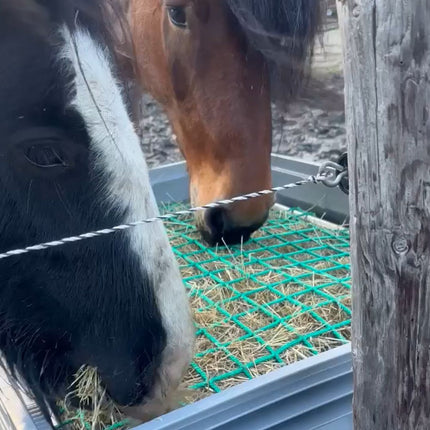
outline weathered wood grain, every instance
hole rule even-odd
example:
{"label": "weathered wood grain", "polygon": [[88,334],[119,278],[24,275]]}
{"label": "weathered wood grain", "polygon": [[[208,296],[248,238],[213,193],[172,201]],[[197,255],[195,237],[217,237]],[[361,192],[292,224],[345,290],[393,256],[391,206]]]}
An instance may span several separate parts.
{"label": "weathered wood grain", "polygon": [[430,106],[430,0],[347,0],[338,6],[342,16],[345,50],[346,107],[350,168],[351,238],[353,289],[354,420],[356,430],[430,430]]}

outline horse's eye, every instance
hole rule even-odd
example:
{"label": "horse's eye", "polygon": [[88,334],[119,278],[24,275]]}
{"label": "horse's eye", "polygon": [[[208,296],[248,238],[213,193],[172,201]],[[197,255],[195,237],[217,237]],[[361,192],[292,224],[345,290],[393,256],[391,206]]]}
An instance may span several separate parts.
{"label": "horse's eye", "polygon": [[185,28],[187,26],[187,22],[186,11],[184,6],[171,6],[166,10],[168,10],[168,14],[171,22],[174,25],[181,28]]}
{"label": "horse's eye", "polygon": [[28,162],[38,167],[42,168],[63,167],[67,167],[67,163],[63,159],[56,148],[48,145],[39,144],[35,144],[27,148],[25,152],[25,156]]}

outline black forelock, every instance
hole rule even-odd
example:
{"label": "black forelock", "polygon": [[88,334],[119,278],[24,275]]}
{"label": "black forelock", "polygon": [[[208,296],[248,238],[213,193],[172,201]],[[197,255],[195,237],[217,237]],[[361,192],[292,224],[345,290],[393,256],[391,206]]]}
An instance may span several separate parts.
{"label": "black forelock", "polygon": [[315,38],[320,27],[322,16],[321,0],[226,0],[232,12],[247,36],[250,44],[256,49],[261,52],[266,59],[272,71],[272,83],[277,89],[273,93],[276,101],[283,101],[290,98],[296,93],[305,74],[308,71]]}

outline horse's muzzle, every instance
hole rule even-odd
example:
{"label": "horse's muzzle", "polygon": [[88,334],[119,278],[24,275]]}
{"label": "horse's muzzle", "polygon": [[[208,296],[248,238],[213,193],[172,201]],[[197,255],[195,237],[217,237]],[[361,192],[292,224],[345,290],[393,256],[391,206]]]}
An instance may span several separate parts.
{"label": "horse's muzzle", "polygon": [[268,216],[268,211],[261,220],[251,225],[245,226],[236,225],[230,220],[229,213],[225,208],[214,208],[206,211],[204,217],[204,226],[199,227],[203,239],[209,246],[224,245],[233,245],[243,243],[248,241],[253,233],[263,225]]}

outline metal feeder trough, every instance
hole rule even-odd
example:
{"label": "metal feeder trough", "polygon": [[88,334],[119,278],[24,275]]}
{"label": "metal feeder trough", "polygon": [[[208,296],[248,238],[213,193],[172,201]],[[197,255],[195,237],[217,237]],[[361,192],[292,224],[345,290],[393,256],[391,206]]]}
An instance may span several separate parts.
{"label": "metal feeder trough", "polygon": [[[348,344],[287,366],[196,402],[140,426],[135,430],[279,430],[352,430],[352,372],[351,349]],[[342,224],[349,218],[348,197],[337,189],[330,189],[321,185],[310,185],[277,193],[277,204],[309,210],[329,223]],[[38,408],[0,368],[0,430],[48,430],[49,426],[43,418]],[[149,174],[158,203],[182,202],[189,199],[188,186],[189,181],[185,164],[181,162],[153,169]],[[318,165],[283,156],[272,155],[272,171],[274,187],[305,179],[318,171]]]}

